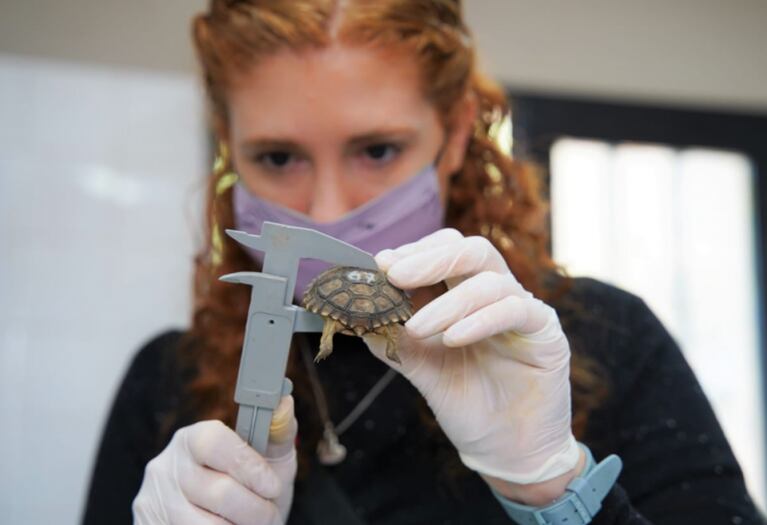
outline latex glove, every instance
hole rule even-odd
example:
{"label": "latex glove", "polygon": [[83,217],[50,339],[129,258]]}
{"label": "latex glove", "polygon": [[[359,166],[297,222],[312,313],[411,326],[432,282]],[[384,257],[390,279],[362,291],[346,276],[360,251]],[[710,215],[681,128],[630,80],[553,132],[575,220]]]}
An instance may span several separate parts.
{"label": "latex glove", "polygon": [[231,429],[219,421],[211,420],[196,423],[178,430],[166,448],[147,464],[141,487],[133,503],[134,524],[141,525],[253,524],[279,525],[286,522],[292,501],[294,480],[297,468],[295,442],[297,427],[292,396],[284,396],[274,413],[266,454],[262,456],[246,443]]}
{"label": "latex glove", "polygon": [[402,363],[398,365],[384,358],[386,339],[373,333],[364,337],[371,351],[380,359],[401,372],[424,396],[442,429],[457,449],[463,463],[475,471],[514,483],[542,482],[573,470],[579,460],[580,452],[571,430],[571,397],[569,377],[570,349],[555,310],[524,289],[511,272],[502,256],[489,241],[482,237],[465,237],[457,230],[443,229],[418,241],[393,250],[385,250],[376,255],[376,262],[394,284],[404,289],[414,289],[445,281],[449,290],[420,309],[399,332],[398,353]]}

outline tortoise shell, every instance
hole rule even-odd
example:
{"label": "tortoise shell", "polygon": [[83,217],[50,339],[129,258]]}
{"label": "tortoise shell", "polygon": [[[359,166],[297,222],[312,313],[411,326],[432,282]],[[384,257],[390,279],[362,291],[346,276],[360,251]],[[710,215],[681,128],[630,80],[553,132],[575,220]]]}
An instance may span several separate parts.
{"label": "tortoise shell", "polygon": [[412,307],[409,299],[404,291],[390,283],[383,272],[347,266],[337,266],[324,271],[311,282],[303,297],[303,305],[307,310],[340,322],[346,328],[340,332],[359,336],[373,331],[382,326],[404,322],[412,316]]}

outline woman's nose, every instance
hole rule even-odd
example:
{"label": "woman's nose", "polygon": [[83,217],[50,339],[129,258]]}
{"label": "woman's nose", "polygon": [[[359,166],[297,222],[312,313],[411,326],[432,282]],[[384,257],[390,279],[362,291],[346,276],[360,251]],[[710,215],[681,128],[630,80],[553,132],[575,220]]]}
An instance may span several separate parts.
{"label": "woman's nose", "polygon": [[313,220],[322,223],[335,221],[353,209],[354,205],[349,189],[343,185],[343,179],[338,168],[331,168],[316,173],[313,192],[308,214]]}

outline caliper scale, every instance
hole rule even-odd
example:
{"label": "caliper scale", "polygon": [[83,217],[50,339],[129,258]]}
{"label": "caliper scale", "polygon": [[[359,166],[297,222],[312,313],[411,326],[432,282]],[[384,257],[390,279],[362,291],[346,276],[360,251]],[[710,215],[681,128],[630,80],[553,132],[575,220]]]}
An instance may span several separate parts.
{"label": "caliper scale", "polygon": [[258,452],[264,454],[266,450],[272,416],[282,396],[292,393],[292,383],[285,375],[293,333],[322,332],[324,321],[322,317],[292,303],[300,258],[317,259],[336,265],[353,266],[374,271],[378,269],[372,255],[347,243],[315,230],[264,221],[260,236],[230,229],[225,232],[240,244],[263,253],[262,272],[237,272],[219,277],[223,281],[250,285],[252,289],[234,401],[239,405],[235,431]]}

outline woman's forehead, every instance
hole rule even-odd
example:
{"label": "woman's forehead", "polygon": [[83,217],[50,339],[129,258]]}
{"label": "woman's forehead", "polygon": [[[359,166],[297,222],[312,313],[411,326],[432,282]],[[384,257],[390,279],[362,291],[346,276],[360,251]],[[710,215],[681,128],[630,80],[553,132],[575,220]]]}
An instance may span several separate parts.
{"label": "woman's forehead", "polygon": [[246,134],[258,133],[287,134],[302,130],[306,132],[326,130],[331,127],[351,133],[365,132],[371,129],[411,127],[416,128],[429,124],[435,117],[435,110],[423,95],[416,61],[408,55],[383,51],[373,48],[334,44],[325,48],[299,51],[282,51],[268,57],[235,78],[227,94],[227,99],[232,127]]}

